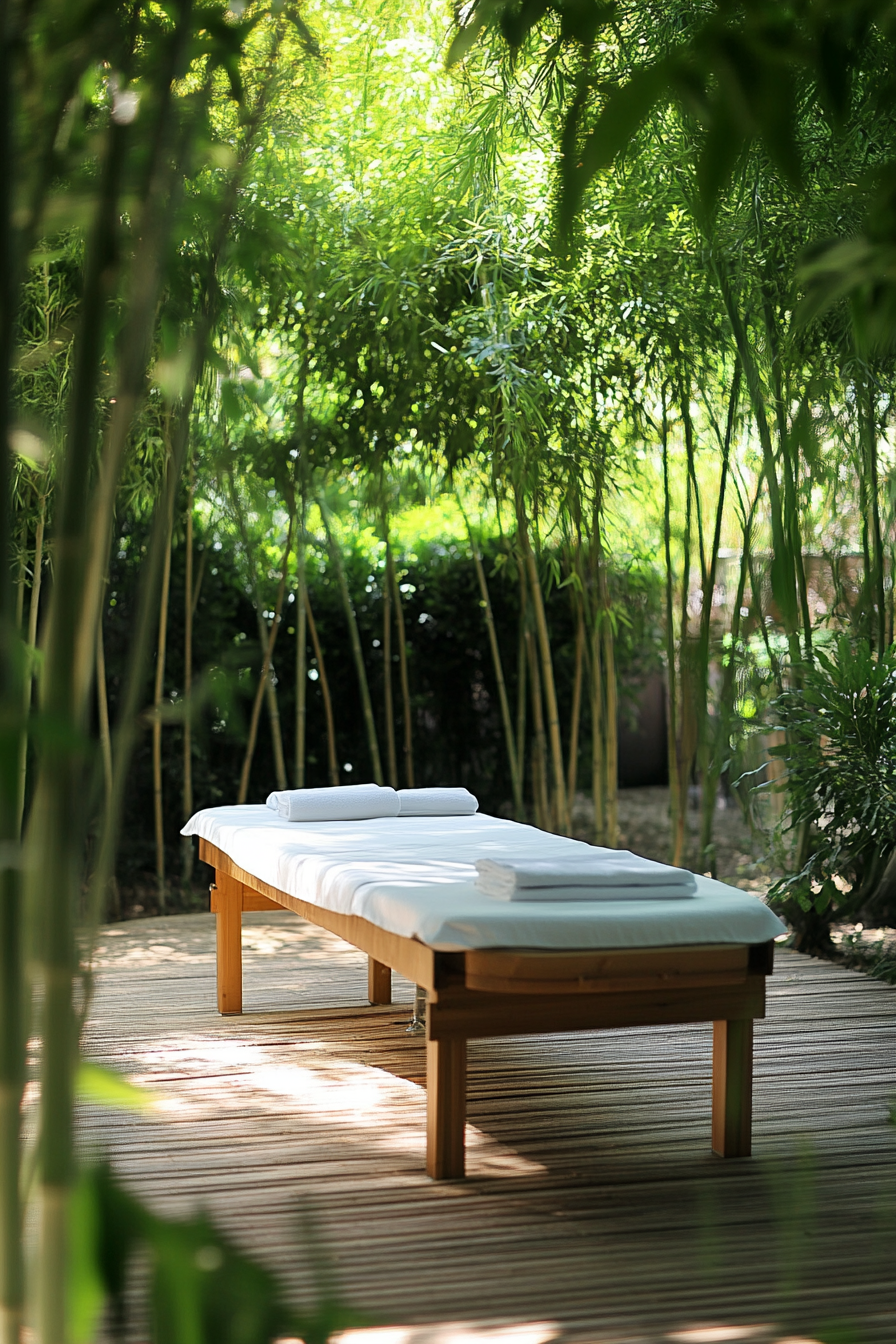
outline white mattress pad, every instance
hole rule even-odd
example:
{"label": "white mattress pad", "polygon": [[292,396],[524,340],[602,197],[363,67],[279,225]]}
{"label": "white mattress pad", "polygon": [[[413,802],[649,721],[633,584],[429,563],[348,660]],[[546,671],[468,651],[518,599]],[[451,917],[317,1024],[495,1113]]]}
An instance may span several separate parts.
{"label": "white mattress pad", "polygon": [[786,932],[785,926],[758,897],[698,875],[696,895],[679,901],[509,902],[486,895],[475,886],[475,860],[489,858],[501,861],[547,860],[588,853],[590,846],[531,827],[481,814],[446,817],[388,817],[355,822],[289,823],[261,804],[209,808],[194,814],[181,833],[200,836],[224,852],[239,868],[288,895],[335,912],[359,916],[392,933],[415,938],[441,952],[489,948],[598,949],[763,942]]}

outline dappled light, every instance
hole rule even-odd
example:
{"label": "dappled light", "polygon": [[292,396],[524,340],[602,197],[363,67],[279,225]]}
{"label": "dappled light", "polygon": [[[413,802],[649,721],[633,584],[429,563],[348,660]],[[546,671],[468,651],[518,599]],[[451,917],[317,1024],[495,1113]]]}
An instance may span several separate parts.
{"label": "dappled light", "polygon": [[[264,999],[281,1008],[222,1019],[213,1011],[212,926],[209,916],[179,916],[165,922],[166,946],[191,949],[192,961],[150,966],[137,986],[125,941],[155,943],[152,920],[113,940],[123,960],[104,966],[85,1044],[91,1056],[112,1063],[160,1099],[152,1113],[128,1118],[95,1105],[81,1105],[83,1141],[112,1160],[128,1186],[161,1210],[185,1216],[200,1206],[274,1268],[302,1305],[314,1299],[314,1277],[303,1233],[296,1230],[309,1209],[345,1294],[371,1320],[346,1332],[347,1344],[544,1338],[545,1343],[779,1344],[805,1314],[824,1265],[824,1320],[860,1300],[864,1310],[882,1311],[889,1297],[888,1209],[896,1206],[896,1136],[884,1123],[893,1084],[891,1039],[896,1028],[890,990],[787,952],[771,982],[771,1013],[757,1033],[756,1160],[730,1167],[709,1156],[709,1033],[705,1026],[479,1042],[471,1046],[467,1181],[427,1181],[422,1169],[425,1119],[423,1042],[405,1033],[411,1006],[362,1007],[365,967],[354,950],[291,915],[246,914],[247,946],[254,939],[281,944],[275,953],[258,952],[245,965],[247,1001],[265,984]],[[862,1051],[862,1090],[852,1086],[855,1051]],[[557,1308],[556,1276],[563,1276],[564,1308]],[[854,1229],[844,1258],[841,1228]],[[818,1209],[831,1209],[833,1219],[817,1222]]]}

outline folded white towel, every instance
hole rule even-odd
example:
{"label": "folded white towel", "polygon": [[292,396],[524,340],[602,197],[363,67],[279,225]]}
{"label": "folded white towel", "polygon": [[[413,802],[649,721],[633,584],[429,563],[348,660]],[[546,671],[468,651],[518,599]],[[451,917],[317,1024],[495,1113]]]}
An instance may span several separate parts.
{"label": "folded white towel", "polygon": [[291,822],[352,821],[397,816],[399,812],[399,800],[397,792],[390,787],[373,784],[361,784],[271,792],[265,803],[283,818]]}
{"label": "folded white towel", "polygon": [[688,900],[695,896],[696,889],[681,885],[623,886],[555,886],[520,888],[500,892],[483,888],[482,884],[477,882],[477,887],[492,898],[517,902],[612,902]]}
{"label": "folded white towel", "polygon": [[478,801],[474,795],[464,788],[430,787],[431,788],[402,789],[397,792],[400,802],[399,816],[433,816],[472,815],[478,811]]}
{"label": "folded white towel", "polygon": [[476,862],[478,888],[491,896],[513,900],[575,900],[674,899],[692,896],[697,891],[694,876],[688,871],[661,864],[624,851],[595,848],[592,853],[573,857],[515,863],[484,859]]}

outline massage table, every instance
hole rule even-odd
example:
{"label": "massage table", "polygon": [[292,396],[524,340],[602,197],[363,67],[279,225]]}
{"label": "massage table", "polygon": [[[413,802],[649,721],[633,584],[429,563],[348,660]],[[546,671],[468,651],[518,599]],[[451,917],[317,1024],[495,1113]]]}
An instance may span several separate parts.
{"label": "massage table", "polygon": [[427,1173],[436,1180],[463,1177],[468,1039],[709,1021],[713,1024],[711,1144],[713,1152],[726,1159],[751,1155],[753,1021],[765,1016],[765,982],[773,967],[773,942],[786,928],[758,898],[698,875],[693,897],[676,900],[524,902],[495,900],[475,887],[475,858],[551,859],[590,851],[588,845],[489,816],[379,818],[361,822],[290,823],[262,805],[209,808],[191,817],[182,834],[199,836],[199,857],[215,871],[210,905],[217,918],[217,1008],[222,1015],[242,1013],[241,919],[243,911],[287,909],[342,938],[368,956],[368,998],[371,1004],[390,1004],[393,969],[426,991]]}

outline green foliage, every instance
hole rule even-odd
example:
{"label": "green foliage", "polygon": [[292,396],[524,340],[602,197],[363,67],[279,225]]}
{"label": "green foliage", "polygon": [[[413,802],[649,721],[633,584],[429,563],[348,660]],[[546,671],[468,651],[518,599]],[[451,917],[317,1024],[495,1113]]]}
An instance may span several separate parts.
{"label": "green foliage", "polygon": [[[703,216],[711,217],[751,147],[758,145],[782,178],[798,190],[812,173],[818,138],[805,133],[808,118],[838,135],[848,134],[851,115],[893,114],[893,88],[889,77],[894,35],[890,7],[885,0],[854,0],[850,3],[781,5],[774,0],[751,0],[735,8],[722,0],[709,8],[680,2],[638,15],[621,15],[600,0],[516,5],[493,0],[479,0],[467,8],[449,54],[450,62],[465,58],[483,29],[493,27],[513,49],[520,49],[541,28],[553,39],[545,58],[556,63],[565,45],[575,50],[560,141],[564,152],[559,164],[561,227],[568,237],[592,180],[633,144],[651,115],[675,103],[698,129],[692,161]],[[827,304],[846,291],[873,282],[888,294],[873,296],[875,317],[891,311],[891,256],[896,220],[889,171],[865,183],[868,212],[866,234],[850,252],[837,242],[819,251],[806,275],[818,287],[824,277],[828,283]],[[608,58],[614,43],[594,41],[598,31],[610,24],[625,56],[619,69]],[[631,57],[632,25],[637,35],[637,57]],[[814,312],[825,305],[815,298]]]}
{"label": "green foliage", "polygon": [[82,1099],[96,1103],[129,1110],[148,1111],[153,1108],[154,1099],[151,1093],[130,1083],[120,1074],[89,1061],[82,1060],[78,1067],[75,1086],[77,1095]]}
{"label": "green foliage", "polygon": [[770,754],[785,763],[788,806],[787,829],[808,832],[808,857],[800,870],[779,882],[769,895],[778,904],[794,903],[804,912],[812,911],[826,922],[856,914],[880,898],[882,884],[896,841],[896,647],[875,656],[867,640],[851,641],[845,634],[838,639],[833,656],[818,650],[814,667],[804,669],[800,684],[784,691],[771,707],[772,725],[787,735],[785,744],[771,749]]}
{"label": "green foliage", "polygon": [[[161,1218],[124,1190],[106,1165],[84,1169],[75,1188],[70,1211],[70,1241],[74,1252],[70,1268],[69,1323],[71,1344],[91,1344],[104,1311],[114,1337],[128,1337],[138,1323],[129,1317],[136,1304],[141,1326],[147,1319],[151,1344],[266,1344],[280,1336],[299,1336],[308,1344],[325,1344],[334,1333],[360,1323],[356,1314],[346,1309],[318,1265],[316,1306],[312,1312],[299,1314],[285,1302],[282,1289],[270,1273],[246,1257],[203,1216],[181,1221]],[[148,1282],[146,1297],[137,1304],[128,1282],[138,1263]],[[312,1227],[303,1228],[306,1237],[313,1237]]]}

